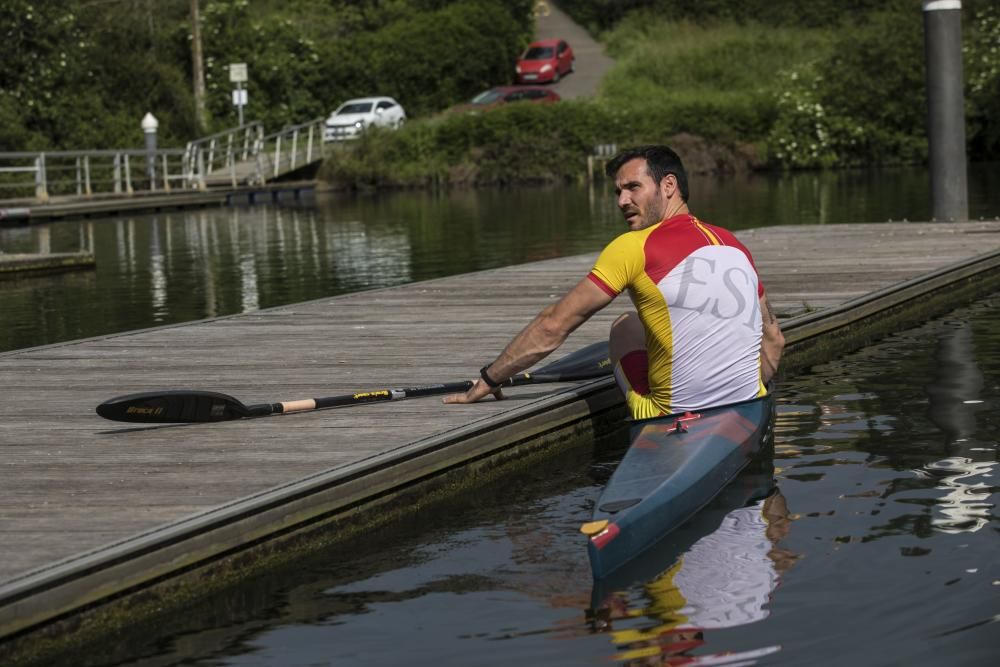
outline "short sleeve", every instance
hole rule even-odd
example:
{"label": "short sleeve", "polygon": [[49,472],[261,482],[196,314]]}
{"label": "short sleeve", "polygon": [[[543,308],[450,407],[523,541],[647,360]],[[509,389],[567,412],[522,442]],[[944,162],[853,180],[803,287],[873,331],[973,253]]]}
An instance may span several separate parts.
{"label": "short sleeve", "polygon": [[644,261],[643,251],[641,243],[646,236],[630,232],[621,235],[614,240],[602,251],[588,277],[593,282],[611,296],[617,296],[632,284],[636,276],[640,274],[643,269]]}

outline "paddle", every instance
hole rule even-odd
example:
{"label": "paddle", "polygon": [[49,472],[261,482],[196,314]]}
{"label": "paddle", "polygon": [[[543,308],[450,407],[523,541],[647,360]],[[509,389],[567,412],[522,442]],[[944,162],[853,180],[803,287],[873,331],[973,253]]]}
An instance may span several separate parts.
{"label": "paddle", "polygon": [[[110,399],[97,407],[97,414],[109,420],[146,423],[194,423],[224,421],[376,402],[467,391],[472,385],[472,381],[465,381],[405,388],[382,389],[339,396],[252,405],[245,405],[235,398],[221,393],[193,390],[175,390],[138,393]],[[542,368],[533,373],[521,373],[504,382],[502,386],[512,386],[591,379],[607,375],[611,373],[607,341],[592,344]]]}

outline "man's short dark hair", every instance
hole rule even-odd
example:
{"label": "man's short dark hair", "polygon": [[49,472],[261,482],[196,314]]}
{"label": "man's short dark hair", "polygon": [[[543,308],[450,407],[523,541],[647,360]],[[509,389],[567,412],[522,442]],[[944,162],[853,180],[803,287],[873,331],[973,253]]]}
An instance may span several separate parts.
{"label": "man's short dark hair", "polygon": [[675,174],[683,201],[688,202],[688,188],[687,175],[680,158],[673,150],[664,145],[646,145],[623,150],[607,163],[605,171],[609,178],[615,178],[620,168],[628,162],[634,159],[645,159],[649,175],[657,185],[668,174]]}

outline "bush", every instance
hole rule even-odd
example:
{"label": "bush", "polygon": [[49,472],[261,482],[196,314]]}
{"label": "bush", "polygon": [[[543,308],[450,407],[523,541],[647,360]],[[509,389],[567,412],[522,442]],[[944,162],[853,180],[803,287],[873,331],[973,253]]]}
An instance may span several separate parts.
{"label": "bush", "polygon": [[965,74],[968,124],[967,131],[971,158],[976,159],[994,159],[1000,155],[1000,10],[990,7],[974,13],[970,26],[963,36],[965,44]]}
{"label": "bush", "polygon": [[768,141],[771,155],[776,163],[786,167],[820,167],[921,162],[926,159],[926,101],[921,17],[913,12],[906,14],[880,13],[869,16],[867,24],[837,34],[829,54],[810,64],[791,68],[781,75],[787,86],[778,99],[778,113]]}

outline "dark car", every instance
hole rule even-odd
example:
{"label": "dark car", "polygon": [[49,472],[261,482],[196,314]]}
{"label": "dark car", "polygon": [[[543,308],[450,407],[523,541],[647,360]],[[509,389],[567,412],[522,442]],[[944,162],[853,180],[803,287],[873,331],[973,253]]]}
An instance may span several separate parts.
{"label": "dark car", "polygon": [[498,86],[485,91],[477,95],[467,103],[453,107],[450,111],[477,111],[491,109],[504,104],[516,102],[552,103],[561,100],[559,95],[553,91],[541,86]]}
{"label": "dark car", "polygon": [[524,101],[540,103],[549,103],[559,101],[561,98],[559,94],[549,89],[539,86],[503,86],[493,88],[476,96],[470,103],[474,105],[488,106],[519,101]]}
{"label": "dark car", "polygon": [[575,69],[575,58],[572,49],[564,39],[549,39],[531,43],[517,61],[516,69],[518,83],[557,82],[562,77]]}

